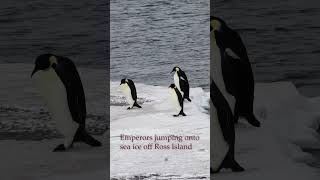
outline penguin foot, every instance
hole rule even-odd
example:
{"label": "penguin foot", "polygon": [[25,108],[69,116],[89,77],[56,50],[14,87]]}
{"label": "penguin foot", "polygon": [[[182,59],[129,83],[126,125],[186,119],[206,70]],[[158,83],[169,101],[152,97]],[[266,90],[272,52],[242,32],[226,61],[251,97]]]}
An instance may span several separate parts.
{"label": "penguin foot", "polygon": [[210,166],[210,174],[214,174],[219,172],[221,170],[219,169],[214,171]]}
{"label": "penguin foot", "polygon": [[173,116],[173,117],[177,117],[181,115],[184,116],[188,116],[183,112],[178,113],[180,114],[174,115]]}
{"label": "penguin foot", "polygon": [[65,144],[61,144],[57,146],[53,151],[54,152],[61,152],[66,151],[66,149],[64,145]]}
{"label": "penguin foot", "polygon": [[132,108],[132,107],[128,107],[127,110],[133,109]]}
{"label": "penguin foot", "polygon": [[135,106],[139,108],[142,108],[136,101],[133,106]]}
{"label": "penguin foot", "polygon": [[255,127],[260,127],[261,125],[261,124],[256,118],[253,114],[251,115],[247,118],[246,118],[249,124],[250,124]]}
{"label": "penguin foot", "polygon": [[186,116],[186,114],[182,111],[184,110],[181,110],[178,115]]}
{"label": "penguin foot", "polygon": [[231,170],[234,172],[243,172],[245,169],[239,165],[235,160],[231,168]]}
{"label": "penguin foot", "polygon": [[98,147],[102,146],[102,143],[94,138],[85,131],[83,131],[80,136],[80,137],[84,143],[85,143],[93,147]]}

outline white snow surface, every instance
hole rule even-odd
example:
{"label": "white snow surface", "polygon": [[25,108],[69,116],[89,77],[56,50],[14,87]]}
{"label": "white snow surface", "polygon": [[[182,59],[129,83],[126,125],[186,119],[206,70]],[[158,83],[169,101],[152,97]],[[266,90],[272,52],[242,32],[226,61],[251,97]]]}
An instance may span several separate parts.
{"label": "white snow surface", "polygon": [[[111,106],[111,177],[124,178],[139,176],[147,176],[151,174],[158,175],[147,179],[165,178],[173,174],[169,179],[208,178],[209,168],[209,118],[207,114],[209,93],[204,92],[201,88],[190,88],[192,103],[185,102],[185,113],[189,116],[176,118],[172,117],[174,110],[168,101],[167,87],[151,86],[136,83],[138,97],[147,100],[143,105],[143,109],[126,110],[126,106]],[[233,173],[225,169],[218,174],[211,175],[213,179],[260,179],[264,180],[277,179],[318,179],[320,175],[319,169],[310,166],[316,158],[301,149],[320,149],[320,141],[318,130],[320,123],[320,98],[307,98],[301,95],[293,84],[289,82],[276,82],[274,83],[257,83],[256,88],[254,110],[255,115],[262,122],[262,127],[258,128],[252,127],[243,118],[236,126],[236,159],[247,171],[240,173]],[[201,136],[200,141],[194,143],[193,151],[182,150],[178,151],[170,150],[119,150],[119,145],[124,143],[119,140],[119,134],[138,135],[150,135],[157,134],[164,135],[173,134],[188,135],[192,134]],[[111,96],[122,96],[118,89],[118,83],[111,83]]]}
{"label": "white snow surface", "polygon": [[[127,110],[128,105],[122,106],[111,106],[110,109],[111,122],[110,126],[111,165],[111,177],[118,178],[130,178],[136,176],[152,176],[147,179],[167,178],[172,179],[183,179],[188,178],[195,179],[200,178],[209,179],[209,163],[210,153],[209,148],[210,144],[209,133],[210,121],[209,114],[205,113],[205,107],[208,107],[209,93],[204,91],[200,88],[190,88],[190,95],[192,102],[184,101],[184,111],[188,116],[173,117],[172,115],[176,113],[176,109],[172,105],[169,98],[169,87],[153,86],[136,83],[137,94],[138,98],[145,99],[141,109],[135,109]],[[161,135],[172,135],[187,136],[195,135],[200,136],[200,141],[192,141],[193,145],[192,150],[161,150],[157,149],[147,150],[120,150],[120,144],[125,144],[132,145],[131,141],[120,141],[120,134],[148,136]],[[111,82],[110,92],[111,97],[125,96],[120,91],[118,82]],[[144,141],[134,142],[134,144],[143,144],[154,143],[154,141]],[[190,144],[191,142],[184,141],[180,144]],[[167,144],[171,145],[171,143],[160,142],[159,144]]]}
{"label": "white snow surface", "polygon": [[274,180],[282,179],[299,180],[306,179],[310,180],[319,179],[320,173],[319,169],[314,168],[306,164],[311,163],[314,159],[311,154],[303,152],[301,148],[309,148],[320,149],[319,133],[317,133],[320,123],[320,110],[319,112],[320,103],[319,98],[307,98],[300,95],[294,85],[288,82],[277,82],[273,83],[262,83],[256,84],[254,110],[255,114],[262,124],[261,128],[253,128],[242,119],[236,127],[236,159],[247,171],[240,173],[232,173],[229,171],[222,171],[221,173],[213,175],[212,178],[220,180],[229,179],[245,180],[252,179],[267,180],[276,179]]}

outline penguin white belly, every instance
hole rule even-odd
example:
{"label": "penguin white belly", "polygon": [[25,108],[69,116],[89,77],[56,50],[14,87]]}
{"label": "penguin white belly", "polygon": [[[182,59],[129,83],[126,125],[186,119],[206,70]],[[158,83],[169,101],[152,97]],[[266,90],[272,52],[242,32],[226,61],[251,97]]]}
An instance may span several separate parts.
{"label": "penguin white belly", "polygon": [[[212,134],[211,139],[212,137],[211,146],[211,150],[210,150],[213,155],[210,162],[211,166],[214,171],[218,169],[225,157],[229,149],[229,145],[228,144],[224,139],[221,127],[219,122],[217,113],[216,109],[212,104],[211,113],[212,123],[213,123],[211,127]],[[216,43],[214,35],[211,35],[215,33],[211,33],[210,35],[211,41],[210,39],[211,52],[210,50],[211,56],[211,69],[210,78],[214,81],[221,92],[227,101],[234,114],[235,99],[233,96],[226,91],[225,85],[222,72],[221,59],[220,50]]]}
{"label": "penguin white belly", "polygon": [[212,67],[210,73],[211,78],[216,84],[219,89],[227,101],[233,113],[234,113],[235,101],[236,101],[234,97],[235,96],[233,96],[227,92],[224,81],[222,71],[222,65],[221,60],[220,50],[216,43],[214,35],[212,35],[213,33],[210,34],[211,38],[210,42],[211,44],[211,52],[210,50],[212,60],[211,63],[212,63],[211,66]]}
{"label": "penguin white belly", "polygon": [[60,133],[64,135],[65,141],[64,143],[65,147],[69,147],[73,140],[75,134],[79,126],[80,125],[73,120],[69,109],[66,90],[64,85],[54,70],[51,68],[48,70],[40,71],[34,75],[38,76],[36,79],[39,90],[45,101],[49,110],[53,120],[55,120],[57,128]]}
{"label": "penguin white belly", "polygon": [[212,156],[210,164],[212,168],[214,171],[218,169],[225,157],[229,149],[229,145],[227,143],[224,139],[220,124],[218,120],[217,112],[215,107],[212,104],[211,113],[211,123],[212,123],[210,131],[212,131],[211,136],[212,134],[211,139],[212,137],[210,148],[211,146],[211,152]]}
{"label": "penguin white belly", "polygon": [[175,108],[177,113],[178,113],[180,112],[182,108],[181,108],[178,97],[174,89],[169,89],[170,100],[174,108]]}
{"label": "penguin white belly", "polygon": [[174,77],[174,82],[176,86],[182,95],[183,97],[183,92],[181,91],[180,84],[180,79],[177,72],[175,72]]}
{"label": "penguin white belly", "polygon": [[127,101],[131,108],[133,106],[134,102],[134,101],[131,94],[131,90],[129,86],[127,85],[129,84],[121,84],[120,87],[121,90],[125,96]]}

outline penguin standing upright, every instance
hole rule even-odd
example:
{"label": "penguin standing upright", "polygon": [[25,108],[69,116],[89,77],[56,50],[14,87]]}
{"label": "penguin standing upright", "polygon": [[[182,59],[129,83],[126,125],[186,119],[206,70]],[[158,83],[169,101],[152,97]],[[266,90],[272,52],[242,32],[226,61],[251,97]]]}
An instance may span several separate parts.
{"label": "penguin standing upright", "polygon": [[189,97],[189,88],[190,90],[188,79],[184,71],[180,70],[182,69],[180,68],[176,66],[176,68],[175,66],[171,72],[171,73],[174,72],[174,82],[176,86],[183,95],[183,99],[187,99],[190,103],[191,101],[191,99]]}
{"label": "penguin standing upright", "polygon": [[122,79],[120,85],[120,87],[122,91],[125,95],[128,103],[129,103],[130,106],[127,108],[128,110],[133,108],[135,106],[139,108],[143,108],[137,103],[137,93],[136,88],[133,81],[130,79]]}
{"label": "penguin standing upright", "polygon": [[211,154],[210,171],[213,173],[219,172],[222,168],[229,169],[235,172],[245,171],[237,162],[235,159],[235,154],[234,150],[235,142],[234,114],[234,109],[236,101],[233,95],[229,93],[226,84],[226,80],[224,77],[223,68],[224,54],[224,49],[220,48],[216,35],[217,31],[219,31],[221,27],[221,23],[212,18],[210,20],[210,56],[211,60],[210,67],[210,77],[211,81],[210,86],[210,97],[212,105],[210,109],[211,113],[210,134],[211,150]]}
{"label": "penguin standing upright", "polygon": [[35,66],[33,71],[31,77],[37,76],[36,81],[41,94],[42,94],[52,117],[52,119],[56,121],[57,128],[64,137],[64,143],[57,146],[53,151],[64,151],[72,147],[73,143],[81,141],[92,146],[101,146],[101,143],[88,134],[85,129],[86,111],[85,95],[80,77],[74,64],[69,58],[58,56],[51,54],[44,54],[37,57],[35,62]]}
{"label": "penguin standing upright", "polygon": [[178,114],[172,116],[177,117],[180,115],[185,116],[187,115],[183,112],[183,98],[180,92],[176,86],[175,84],[171,84],[169,87],[170,98],[173,105],[175,107]]}
{"label": "penguin standing upright", "polygon": [[211,17],[211,22],[217,26],[214,32],[217,45],[220,49],[222,58],[223,58],[222,64],[222,68],[223,78],[225,82],[226,89],[230,94],[234,96],[236,100],[235,105],[234,112],[235,118],[234,120],[237,124],[239,116],[245,118],[250,124],[256,127],[260,127],[260,122],[256,118],[253,113],[254,89],[254,81],[252,69],[249,60],[246,49],[238,33],[229,28],[223,20],[219,18],[215,17]]}

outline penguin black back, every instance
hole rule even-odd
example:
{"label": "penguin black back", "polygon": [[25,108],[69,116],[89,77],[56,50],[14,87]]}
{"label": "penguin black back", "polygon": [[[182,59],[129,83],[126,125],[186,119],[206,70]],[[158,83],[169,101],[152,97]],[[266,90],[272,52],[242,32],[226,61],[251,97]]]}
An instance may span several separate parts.
{"label": "penguin black back", "polygon": [[[188,79],[185,73],[180,67],[176,66],[175,66],[171,72],[176,72],[177,74],[179,79],[179,83],[176,83],[176,79],[175,82],[176,86],[179,86],[180,89],[183,93],[183,99],[187,99],[190,103],[191,101],[191,100],[189,96],[190,87],[189,84]],[[175,79],[175,76],[174,77]]]}
{"label": "penguin black back", "polygon": [[137,98],[137,93],[136,88],[134,82],[130,79],[126,79],[129,81],[127,82],[129,87],[130,87],[131,91],[131,93],[133,100],[135,100],[136,102]]}
{"label": "penguin black back", "polygon": [[[227,26],[225,22],[221,19],[217,17],[211,16],[211,20],[217,21],[220,23],[220,27],[214,31],[216,42],[218,47],[219,47],[222,60],[222,72],[225,85],[227,91],[236,98],[235,111],[235,121],[236,123],[241,115],[246,118],[250,124],[254,126],[259,127],[260,123],[253,114],[254,88],[254,79],[252,70],[247,51],[243,42],[239,34]],[[213,30],[212,26],[210,29]]]}
{"label": "penguin black back", "polygon": [[74,121],[75,121],[81,125],[85,125],[86,115],[86,103],[84,91],[82,83],[78,72],[75,65],[74,64],[71,59],[64,57],[59,56],[58,59],[58,63],[54,68],[57,74],[60,78],[66,88],[69,107],[71,113]]}

